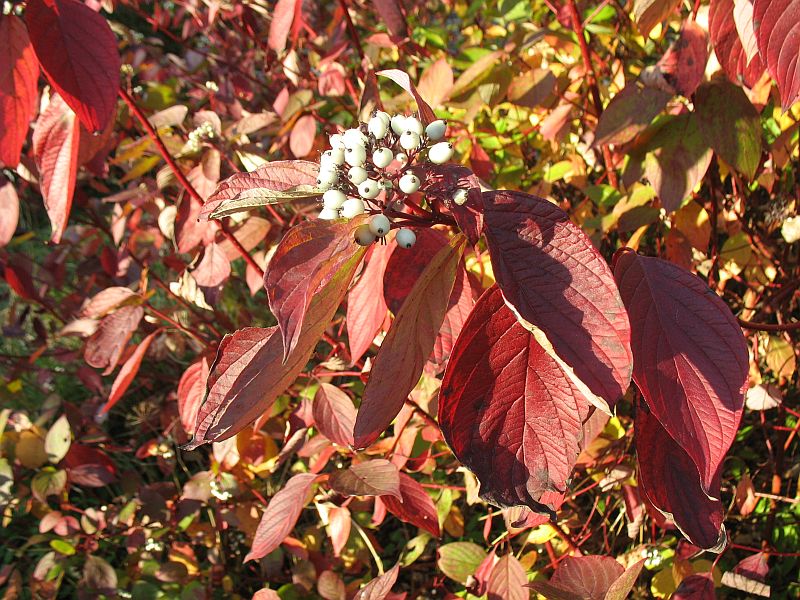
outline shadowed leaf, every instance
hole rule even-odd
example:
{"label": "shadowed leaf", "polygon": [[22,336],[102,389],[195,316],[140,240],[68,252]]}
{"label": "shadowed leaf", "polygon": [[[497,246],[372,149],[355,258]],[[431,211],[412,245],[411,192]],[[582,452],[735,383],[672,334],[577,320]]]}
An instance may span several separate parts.
{"label": "shadowed leaf", "polygon": [[382,496],[391,495],[401,500],[399,473],[397,467],[386,459],[374,459],[351,465],[348,469],[336,471],[330,475],[329,486],[336,492],[349,496]]}

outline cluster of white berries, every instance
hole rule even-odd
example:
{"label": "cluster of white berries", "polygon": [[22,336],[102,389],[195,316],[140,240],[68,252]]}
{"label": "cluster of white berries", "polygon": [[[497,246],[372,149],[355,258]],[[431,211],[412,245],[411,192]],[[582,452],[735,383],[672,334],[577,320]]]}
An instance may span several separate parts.
{"label": "cluster of white berries", "polygon": [[[424,184],[422,170],[412,171],[413,166],[420,163],[419,157],[426,154],[429,162],[442,165],[453,157],[453,145],[443,140],[446,130],[446,121],[438,120],[424,126],[415,116],[391,115],[377,110],[367,123],[330,136],[330,148],[321,155],[317,186],[325,191],[322,196],[323,208],[318,218],[329,220],[340,218],[350,219],[367,212],[373,214],[369,222],[356,229],[355,238],[358,244],[368,245],[387,235],[393,224],[384,212],[404,196],[417,192]],[[395,240],[402,247],[411,248],[417,237],[410,228],[398,228]]]}

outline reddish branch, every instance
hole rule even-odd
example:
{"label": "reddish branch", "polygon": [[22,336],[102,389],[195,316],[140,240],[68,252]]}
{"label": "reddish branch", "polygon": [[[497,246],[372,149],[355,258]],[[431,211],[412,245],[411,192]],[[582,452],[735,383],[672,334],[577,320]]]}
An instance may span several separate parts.
{"label": "reddish branch", "polygon": [[757,331],[774,332],[782,332],[800,330],[800,322],[795,322],[784,324],[777,324],[755,323],[744,320],[740,318],[737,318],[739,325],[744,328]]}
{"label": "reddish branch", "polygon": [[350,15],[346,0],[338,0],[344,16],[347,30],[354,43],[356,49],[362,62],[365,60],[365,55],[361,45],[360,37],[355,27]]}
{"label": "reddish branch", "polygon": [[[136,104],[133,99],[124,89],[120,87],[119,95],[143,127],[176,177],[180,184],[190,196],[201,204],[206,203],[184,174],[171,155],[156,131],[142,111]],[[221,222],[221,229],[223,234],[247,263],[251,267],[263,277],[264,271],[235,237],[225,224]]]}

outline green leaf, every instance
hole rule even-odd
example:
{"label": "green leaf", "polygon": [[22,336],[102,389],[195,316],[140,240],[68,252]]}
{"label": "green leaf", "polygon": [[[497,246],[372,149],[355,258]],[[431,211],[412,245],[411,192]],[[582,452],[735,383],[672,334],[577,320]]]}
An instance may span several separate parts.
{"label": "green leaf", "polygon": [[233,198],[221,205],[209,215],[209,219],[216,219],[240,212],[263,206],[302,200],[314,199],[320,197],[324,191],[312,185],[300,185],[293,188],[282,191],[265,188],[255,188],[241,192]]}
{"label": "green leaf", "polygon": [[71,444],[71,430],[66,415],[62,415],[49,429],[45,439],[45,451],[50,462],[55,464],[61,461],[67,453]]}
{"label": "green leaf", "polygon": [[465,586],[468,577],[474,574],[487,555],[486,551],[480,546],[471,542],[454,542],[440,547],[438,550],[437,566],[446,576]]}
{"label": "green leaf", "polygon": [[50,547],[59,553],[66,556],[70,556],[75,554],[76,550],[74,546],[65,540],[61,539],[55,539],[50,541]]}
{"label": "green leaf", "polygon": [[67,474],[65,470],[57,470],[52,467],[45,467],[38,473],[34,477],[31,483],[31,490],[35,498],[45,503],[48,496],[55,495],[60,495],[67,483]]}

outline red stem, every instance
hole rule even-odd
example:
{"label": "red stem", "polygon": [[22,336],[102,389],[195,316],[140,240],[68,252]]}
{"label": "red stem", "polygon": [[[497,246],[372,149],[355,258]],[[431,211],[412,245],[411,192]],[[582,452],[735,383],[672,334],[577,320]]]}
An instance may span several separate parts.
{"label": "red stem", "polygon": [[800,322],[795,322],[784,324],[777,324],[755,323],[747,321],[740,318],[736,318],[740,326],[746,329],[769,332],[779,332],[800,330]]}

